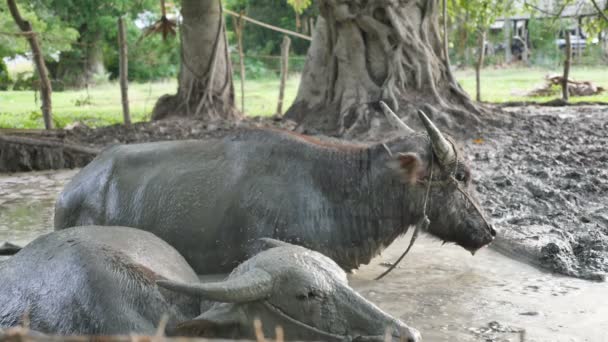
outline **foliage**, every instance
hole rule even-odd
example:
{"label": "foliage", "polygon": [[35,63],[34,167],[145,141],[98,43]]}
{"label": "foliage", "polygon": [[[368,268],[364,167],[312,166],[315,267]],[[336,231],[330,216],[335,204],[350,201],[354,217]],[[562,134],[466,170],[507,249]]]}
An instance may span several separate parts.
{"label": "foliage", "polygon": [[507,7],[507,2],[512,0],[460,0],[460,7],[469,13],[468,19],[465,23],[465,26],[470,30],[468,31],[479,33],[487,31],[491,24],[499,17],[506,13]]}
{"label": "foliage", "polygon": [[[452,31],[450,41],[454,43],[455,54],[453,60],[457,63],[472,65],[473,61],[470,57],[469,51],[473,49],[477,52],[479,44],[478,40],[480,35],[489,30],[491,24],[495,22],[498,18],[512,14],[513,10],[512,5],[515,0],[452,0],[447,2],[448,6],[448,15],[456,29]],[[488,55],[488,62],[492,62],[494,58]],[[497,41],[500,37],[494,37]],[[491,40],[491,37],[486,40]]]}
{"label": "foliage", "polygon": [[9,88],[12,84],[12,80],[8,71],[8,69],[6,65],[2,59],[0,57],[0,91],[6,90],[10,89]]}
{"label": "foliage", "polygon": [[563,23],[564,22],[531,18],[528,25],[528,29],[530,37],[530,43],[532,51],[530,56],[531,58],[531,63],[534,65],[550,68],[557,67],[560,62],[563,58],[563,51],[560,51],[557,46],[555,41],[559,31],[563,27]]}
{"label": "foliage", "polygon": [[[284,0],[230,0],[226,2],[226,8],[239,12],[243,11],[246,15],[272,25],[291,30],[296,32],[296,18],[294,14],[294,9]],[[243,38],[244,49],[246,53],[265,54],[279,55],[281,42],[284,34],[255,25],[247,23],[244,27]],[[291,51],[297,54],[305,54],[310,45],[309,41],[297,38],[293,38],[291,44]],[[311,5],[300,13],[302,22],[308,18],[316,18],[318,11],[317,6]],[[234,33],[234,21],[230,19],[226,21],[228,30]],[[236,45],[236,36],[229,32],[229,40],[231,45]]]}
{"label": "foliage", "polygon": [[245,61],[246,77],[253,79],[259,79],[273,77],[275,73],[264,63],[259,59],[254,58],[250,57],[245,57]]}
{"label": "foliage", "polygon": [[125,15],[132,20],[137,14],[149,9],[158,9],[158,0],[90,0],[86,1],[74,0],[30,0],[31,8],[39,15],[44,13],[60,22],[65,26],[70,27],[79,33],[78,41],[73,43],[70,50],[62,50],[58,62],[48,67],[53,78],[60,78],[66,85],[83,86],[87,82],[97,82],[101,80],[107,80],[107,75],[103,74],[97,75],[91,75],[103,70],[100,66],[103,62],[102,50],[108,46],[116,47],[116,40],[112,40],[106,33],[115,30],[117,19],[120,15]]}
{"label": "foliage", "polygon": [[35,90],[35,83],[38,81],[37,74],[27,71],[23,72],[17,73],[16,78],[12,87],[12,89],[16,91],[25,90]]}
{"label": "foliage", "polygon": [[[166,78],[176,77],[178,73],[179,53],[179,40],[172,38],[163,41],[162,35],[152,35],[142,38],[142,31],[137,27],[133,21],[125,21],[128,46],[128,76],[130,81],[144,82]],[[119,72],[119,58],[117,46],[108,44],[104,50],[104,55],[105,63],[110,74],[110,79],[114,79],[118,78]],[[106,33],[109,41],[117,42],[117,27],[115,26]]]}
{"label": "foliage", "polygon": [[[38,33],[42,50],[44,55],[47,60],[57,56],[58,52],[71,50],[72,45],[78,37],[78,31],[62,22],[46,10],[35,12],[32,7],[22,2],[18,4],[21,15],[32,24],[34,31]],[[0,58],[5,57],[13,57],[16,55],[23,55],[29,52],[30,48],[27,41],[24,36],[4,34],[0,34]],[[20,31],[9,12],[6,1],[0,1],[0,32],[13,33],[21,32]]]}
{"label": "foliage", "polygon": [[294,11],[299,14],[301,14],[308,8],[309,8],[312,2],[311,0],[287,0],[288,4],[293,7]]}

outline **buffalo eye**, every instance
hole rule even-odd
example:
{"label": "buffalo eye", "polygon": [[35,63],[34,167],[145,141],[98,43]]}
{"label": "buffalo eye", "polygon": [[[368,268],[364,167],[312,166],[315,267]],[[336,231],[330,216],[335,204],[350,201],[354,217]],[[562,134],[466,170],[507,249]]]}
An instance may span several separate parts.
{"label": "buffalo eye", "polygon": [[457,181],[462,182],[466,182],[468,178],[468,177],[467,173],[464,170],[460,170],[456,172],[455,177]]}
{"label": "buffalo eye", "polygon": [[296,298],[301,301],[308,300],[317,299],[319,296],[312,290],[309,291],[304,293],[300,293],[296,295]]}

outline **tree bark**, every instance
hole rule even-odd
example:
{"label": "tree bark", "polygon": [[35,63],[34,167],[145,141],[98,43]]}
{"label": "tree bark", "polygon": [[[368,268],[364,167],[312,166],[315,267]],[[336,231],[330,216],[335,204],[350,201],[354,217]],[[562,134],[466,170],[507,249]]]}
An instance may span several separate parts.
{"label": "tree bark", "polygon": [[51,98],[52,90],[50,81],[48,76],[48,72],[36,34],[33,31],[31,23],[21,17],[17,6],[14,0],[7,0],[10,13],[18,27],[25,33],[27,33],[27,39],[33,54],[33,58],[40,80],[40,88],[42,104],[41,108],[46,129],[53,129],[52,112],[52,105]]}
{"label": "tree bark", "polygon": [[485,54],[485,44],[486,31],[484,30],[479,33],[478,44],[478,58],[475,66],[476,80],[476,101],[481,101],[481,87],[480,83],[481,83],[480,77],[481,69],[483,66]]}
{"label": "tree bark", "polygon": [[118,33],[119,55],[119,73],[123,114],[123,120],[125,125],[131,125],[131,119],[129,110],[128,89],[128,62],[127,43],[124,22],[122,15],[118,19]]}
{"label": "tree bark", "polygon": [[164,95],[158,100],[152,114],[154,120],[170,117],[188,117],[211,121],[224,119],[235,120],[240,118],[240,114],[234,106],[234,89],[224,21],[220,0],[182,0],[182,13],[183,21],[180,28],[181,40],[181,63],[177,94],[173,95]]}
{"label": "tree bark", "polygon": [[565,52],[564,69],[562,83],[562,98],[566,103],[569,99],[568,82],[570,66],[571,62],[572,54],[571,41],[569,32],[566,32],[565,39],[566,41]]}
{"label": "tree bark", "polygon": [[[322,0],[318,3],[321,15],[318,19],[296,99],[287,112],[286,117],[300,123],[303,127],[337,135],[354,136],[367,132],[379,122],[373,119],[383,120],[378,101],[384,101],[400,115],[412,120],[418,126],[416,109],[423,108],[432,116],[437,113],[457,114],[461,117],[470,117],[475,121],[479,120],[472,113],[478,114],[482,112],[454,80],[443,52],[443,45],[438,23],[440,8],[438,1],[416,0],[397,2],[388,2],[381,0],[371,0],[362,5],[349,1]],[[451,120],[449,115],[442,115],[447,121]]]}

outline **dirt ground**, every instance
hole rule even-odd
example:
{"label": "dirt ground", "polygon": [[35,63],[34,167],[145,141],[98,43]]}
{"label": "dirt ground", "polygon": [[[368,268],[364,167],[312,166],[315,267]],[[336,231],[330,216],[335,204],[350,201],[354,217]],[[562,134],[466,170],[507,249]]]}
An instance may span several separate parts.
{"label": "dirt ground", "polygon": [[605,280],[608,269],[608,119],[608,107],[594,106],[577,107],[515,107],[505,109],[513,115],[512,126],[491,128],[481,136],[468,139],[465,144],[477,181],[476,188],[483,206],[499,230],[499,237],[494,245],[499,251],[561,274],[593,280]]}

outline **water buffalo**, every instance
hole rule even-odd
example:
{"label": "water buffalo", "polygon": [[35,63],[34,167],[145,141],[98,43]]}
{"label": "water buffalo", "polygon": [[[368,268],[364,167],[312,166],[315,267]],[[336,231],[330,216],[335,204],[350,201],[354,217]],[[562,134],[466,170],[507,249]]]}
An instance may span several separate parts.
{"label": "water buffalo", "polygon": [[[319,253],[302,247],[270,239],[263,239],[272,248],[258,254],[237,267],[226,280],[216,283],[190,283],[170,281],[158,281],[159,285],[177,292],[210,299],[219,303],[213,304],[211,308],[193,320],[180,324],[177,329],[181,333],[228,338],[254,335],[252,320],[258,318],[267,324],[263,324],[265,336],[273,335],[276,325],[284,327],[286,340],[353,341],[384,341],[389,340],[413,342],[421,340],[419,332],[387,314],[361,296],[348,285],[346,274],[334,261]],[[231,335],[226,331],[234,331],[235,326],[239,327],[239,335]]]}
{"label": "water buffalo", "polygon": [[37,238],[12,257],[0,263],[0,328],[15,326],[27,319],[31,329],[45,333],[62,334],[122,334],[133,332],[153,334],[164,313],[169,315],[169,327],[200,314],[199,303],[185,296],[166,290],[159,290],[154,281],[161,279],[193,282],[198,280],[197,275],[178,252],[165,242],[148,232],[131,228],[90,226],[73,228],[47,234]]}
{"label": "water buffalo", "polygon": [[492,241],[495,232],[484,218],[481,210],[467,191],[471,177],[462,155],[425,115],[420,114],[428,134],[405,132],[403,136],[385,143],[368,145],[330,142],[286,131],[267,129],[234,131],[219,139],[165,142],[115,146],[106,150],[76,175],[66,186],[56,202],[55,229],[87,224],[131,226],[149,230],[175,247],[198,273],[222,273],[230,270],[255,252],[247,249],[251,241],[264,237],[287,241],[322,252],[348,271],[366,263],[411,226],[422,220],[425,211],[431,221],[427,231],[440,239],[458,244],[473,252]]}
{"label": "water buffalo", "polygon": [[134,228],[87,226],[54,232],[38,238],[13,257],[0,263],[0,328],[15,326],[26,317],[31,329],[45,333],[60,334],[154,334],[163,314],[168,314],[168,334],[232,338],[254,338],[253,320],[259,318],[267,335],[277,326],[282,326],[288,339],[337,341],[355,340],[383,341],[387,330],[396,341],[420,341],[419,332],[383,312],[348,286],[344,271],[330,259],[314,251],[274,240],[263,241],[264,250],[241,265],[223,281],[203,284],[182,257],[169,245],[152,234]]}

